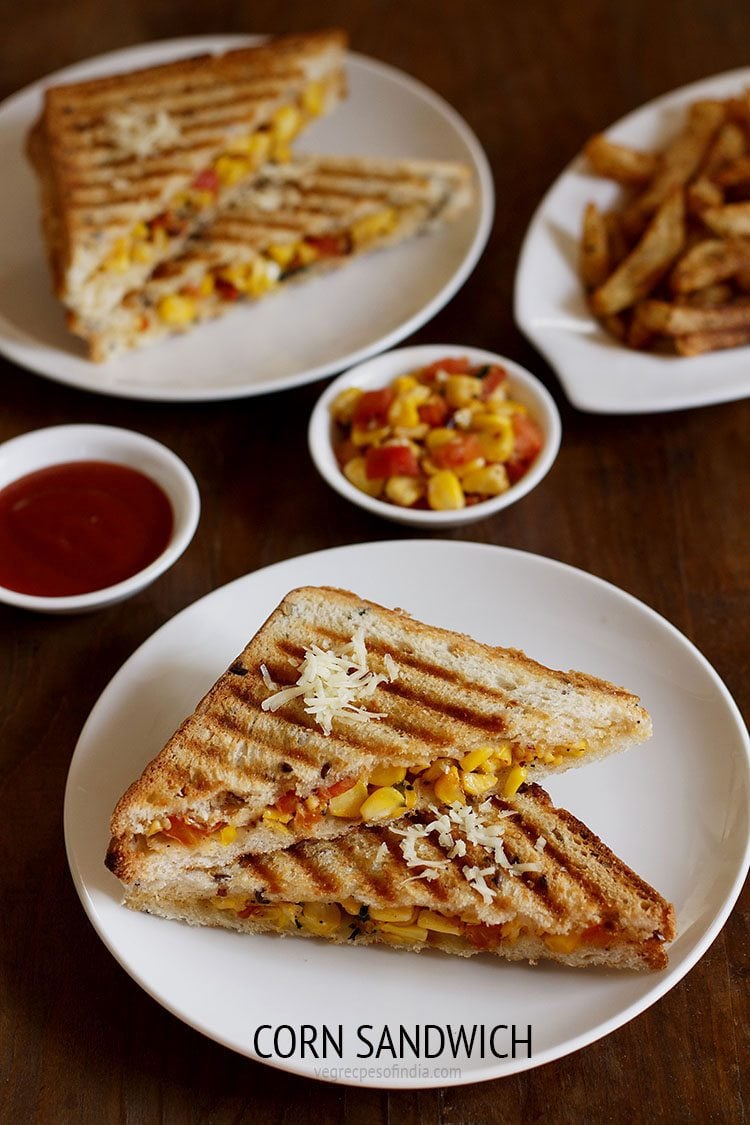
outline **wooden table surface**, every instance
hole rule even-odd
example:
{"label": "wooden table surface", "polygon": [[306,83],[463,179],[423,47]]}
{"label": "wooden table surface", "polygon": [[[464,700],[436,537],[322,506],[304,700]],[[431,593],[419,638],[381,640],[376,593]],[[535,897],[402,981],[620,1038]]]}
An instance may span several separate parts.
{"label": "wooden table surface", "polygon": [[[190,465],[202,491],[203,513],[196,539],[179,563],[149,590],[117,607],[92,615],[56,619],[0,608],[0,1121],[228,1121],[476,1122],[743,1122],[750,1106],[748,888],[718,939],[685,979],[641,1017],[583,1051],[515,1077],[467,1087],[393,1093],[321,1084],[262,1067],[203,1038],[153,1002],[112,959],[86,920],[67,872],[62,833],[63,788],[71,755],[88,712],[120,665],[156,628],[203,594],[241,575],[284,558],[330,546],[411,535],[371,517],[334,495],[312,469],[305,447],[306,420],[323,383],[236,403],[167,405],[120,401],[66,388],[1,361],[0,440],[59,422],[101,422],[138,429],[169,445]],[[543,192],[588,136],[636,106],[674,87],[749,62],[750,6],[662,0],[475,3],[268,2],[135,0],[117,4],[4,1],[0,50],[0,96],[86,56],[147,40],[209,32],[283,32],[339,23],[349,30],[354,48],[414,74],[449,100],[476,131],[494,168],[498,203],[494,231],[479,266],[459,294],[413,340],[453,340],[506,353],[537,372],[556,396],[565,433],[559,459],[541,488],[501,515],[449,536],[525,549],[581,567],[622,587],[666,616],[704,652],[745,710],[750,702],[748,525],[750,401],[658,416],[596,418],[569,407],[552,372],[518,332],[510,311],[514,272],[523,232]]]}

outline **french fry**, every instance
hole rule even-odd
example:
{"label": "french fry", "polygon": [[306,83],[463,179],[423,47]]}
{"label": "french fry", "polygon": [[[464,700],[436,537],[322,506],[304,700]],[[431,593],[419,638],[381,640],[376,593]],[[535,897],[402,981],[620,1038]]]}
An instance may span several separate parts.
{"label": "french fry", "polygon": [[686,305],[678,305],[667,301],[655,300],[644,301],[639,307],[639,315],[643,328],[659,334],[674,336],[702,333],[712,333],[743,328],[750,330],[750,300],[743,299],[732,304],[713,308],[698,308]]}
{"label": "french fry", "polygon": [[726,163],[721,170],[717,171],[714,176],[715,182],[723,188],[729,188],[748,184],[750,180],[750,156],[745,155]]}
{"label": "french fry", "polygon": [[700,290],[731,277],[744,268],[750,268],[750,240],[736,239],[705,239],[686,252],[675,265],[670,278],[670,286],[676,294],[690,293],[695,290]]}
{"label": "french fry", "polygon": [[630,249],[622,224],[620,215],[614,211],[604,212],[604,219],[606,227],[611,265],[613,270],[627,255]]}
{"label": "french fry", "polygon": [[686,201],[689,214],[694,218],[702,219],[703,213],[709,208],[721,207],[724,203],[724,195],[722,189],[714,182],[704,177],[700,177],[688,185],[686,189]]}
{"label": "french fry", "polygon": [[684,303],[697,307],[716,307],[730,303],[734,296],[732,286],[725,283],[716,283],[694,291],[684,297]]}
{"label": "french fry", "polygon": [[614,272],[591,296],[591,305],[597,316],[605,316],[622,311],[648,295],[676,258],[685,243],[685,214],[684,195],[681,189],[675,189],[662,203],[640,241]]}
{"label": "french fry", "polygon": [[633,219],[650,215],[670,194],[676,187],[684,185],[694,174],[706,156],[707,150],[724,119],[726,111],[724,104],[716,101],[698,101],[690,107],[688,122],[683,130],[663,152],[657,172],[647,189],[627,210]]}
{"label": "french fry", "polygon": [[601,134],[597,134],[590,139],[584,149],[584,154],[587,158],[592,171],[596,174],[627,185],[642,185],[648,183],[655,173],[657,160],[654,155],[636,150],[626,146],[614,143]]}
{"label": "french fry", "polygon": [[713,142],[709,148],[700,172],[701,176],[711,180],[727,164],[737,160],[745,154],[747,149],[746,133],[735,121],[726,121],[719,129]]}
{"label": "french fry", "polygon": [[750,202],[727,203],[720,207],[713,207],[706,209],[703,213],[702,218],[705,223],[715,234],[729,238],[750,236]]}
{"label": "french fry", "polygon": [[750,326],[747,327],[710,332],[692,333],[676,337],[674,342],[677,353],[682,356],[695,356],[715,351],[738,347],[750,343]]}
{"label": "french fry", "polygon": [[626,340],[629,346],[635,349],[644,350],[650,346],[656,334],[648,322],[648,314],[644,312],[644,306],[649,304],[649,301],[643,301],[635,305]]}
{"label": "french fry", "polygon": [[584,211],[583,230],[580,249],[580,273],[585,285],[589,290],[598,287],[606,278],[611,271],[608,233],[604,217],[594,203],[589,203]]}

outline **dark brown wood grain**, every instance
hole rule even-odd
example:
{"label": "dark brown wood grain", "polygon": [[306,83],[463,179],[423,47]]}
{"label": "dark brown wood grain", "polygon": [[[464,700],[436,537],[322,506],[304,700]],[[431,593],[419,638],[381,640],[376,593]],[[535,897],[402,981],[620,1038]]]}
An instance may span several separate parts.
{"label": "dark brown wood grain", "polygon": [[[388,1093],[318,1084],[254,1064],[201,1037],[150,1000],[112,959],[84,916],[67,871],[62,834],[62,799],[68,763],[86,714],[121,663],[159,626],[199,596],[240,575],[292,555],[334,545],[412,535],[348,505],[319,480],[307,456],[305,434],[309,412],[323,384],[236,403],[165,405],[121,401],[67,389],[0,360],[0,441],[41,426],[70,421],[111,423],[140,430],[171,446],[196,473],[205,505],[197,536],[182,560],[150,589],[123,605],[89,616],[54,619],[0,608],[0,1120],[11,1122],[354,1122],[445,1123],[740,1122],[750,1109],[750,949],[747,890],[713,947],[681,983],[639,1018],[584,1051],[516,1077],[459,1089]],[[513,326],[512,285],[521,238],[542,193],[589,136],[625,112],[675,86],[748,63],[750,8],[746,3],[578,0],[556,3],[331,0],[327,3],[139,0],[104,5],[95,0],[2,0],[0,96],[82,57],[144,40],[207,32],[304,30],[341,22],[358,50],[406,69],[446,97],[477,131],[493,166],[498,199],[496,223],[485,255],[463,290],[413,340],[462,342],[506,353],[540,374],[563,412],[564,440],[558,461],[543,485],[517,506],[453,536],[516,547],[563,560],[610,580],[662,612],[704,651],[746,712],[750,703],[749,611],[750,401],[658,416],[596,418],[567,406],[552,372]]]}

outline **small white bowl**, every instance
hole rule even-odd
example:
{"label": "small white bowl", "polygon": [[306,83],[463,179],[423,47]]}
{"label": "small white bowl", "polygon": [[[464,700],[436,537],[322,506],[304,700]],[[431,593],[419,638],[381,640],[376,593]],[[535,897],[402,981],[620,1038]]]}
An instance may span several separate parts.
{"label": "small white bowl", "polygon": [[[389,351],[352,368],[333,381],[318,399],[309,423],[308,439],[311,456],[318,470],[329,485],[347,499],[373,513],[395,522],[419,527],[446,529],[485,519],[514,503],[534,488],[548,472],[558,453],[561,437],[560,417],[553,398],[538,379],[512,360],[484,350],[456,345],[423,345]],[[332,439],[334,428],[330,414],[331,403],[344,388],[354,386],[368,391],[387,386],[395,377],[447,357],[466,358],[473,364],[498,364],[507,369],[512,396],[527,407],[540,426],[544,437],[543,447],[528,472],[504,493],[459,510],[439,511],[406,508],[369,496],[352,485],[343,474],[334,455]]]}
{"label": "small white bowl", "polygon": [[173,513],[172,535],[164,551],[149,565],[127,579],[108,587],[87,593],[60,597],[37,596],[18,592],[0,585],[0,601],[18,607],[47,613],[64,614],[89,611],[119,602],[142,590],[168,569],[184,551],[194,535],[200,514],[200,495],[194,478],[184,463],[165,446],[138,432],[101,425],[62,425],[30,432],[0,444],[0,489],[28,474],[57,464],[85,460],[103,461],[127,466],[139,470],[159,485],[169,499]]}

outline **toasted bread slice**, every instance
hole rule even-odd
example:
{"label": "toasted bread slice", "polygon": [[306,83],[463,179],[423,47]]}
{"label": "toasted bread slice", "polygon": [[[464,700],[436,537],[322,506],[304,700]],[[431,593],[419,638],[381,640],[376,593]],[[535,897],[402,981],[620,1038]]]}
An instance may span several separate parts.
{"label": "toasted bread slice", "polygon": [[589,829],[565,810],[556,809],[539,785],[527,785],[509,799],[492,798],[467,814],[456,806],[447,813],[412,814],[408,821],[376,827],[360,827],[333,841],[310,841],[267,855],[245,855],[212,870],[153,861],[147,872],[126,886],[125,901],[131,908],[200,925],[220,926],[247,932],[276,932],[325,937],[337,943],[382,943],[416,951],[437,948],[464,956],[486,951],[514,960],[551,959],[572,966],[602,965],[626,969],[663,969],[667,963],[665,944],[675,937],[674,908],[624,864]]}
{"label": "toasted bread slice", "polygon": [[210,867],[251,851],[268,852],[309,837],[335,837],[356,825],[420,808],[514,792],[522,782],[596,759],[649,737],[652,723],[637,697],[604,681],[576,672],[551,671],[518,651],[487,646],[459,634],[420,623],[403,612],[386,609],[344,590],[311,586],[291,591],[120,801],[113,814],[111,851],[113,868],[130,876],[154,854],[176,855],[182,847],[195,855],[193,862]]}
{"label": "toasted bread slice", "polygon": [[289,159],[289,141],[318,114],[329,112],[344,92],[343,56],[347,37],[340,30],[279,38],[262,45],[188,59],[137,71],[47,89],[41,117],[30,134],[28,152],[41,182],[43,223],[56,291],[67,307],[85,316],[104,315],[128,290],[139,287],[157,263],[177,252],[192,231],[212,217],[265,160]]}
{"label": "toasted bread slice", "polygon": [[70,321],[71,329],[89,342],[91,358],[102,362],[125,351],[152,344],[176,332],[184,332],[198,322],[219,317],[234,307],[238,299],[257,299],[286,285],[340,267],[366,252],[397,244],[462,215],[474,196],[469,167],[455,162],[316,156],[306,156],[286,165],[266,165],[255,180],[245,186],[207,228],[190,241],[180,255],[162,264],[140,291],[132,292],[103,319],[94,315],[75,315]]}

